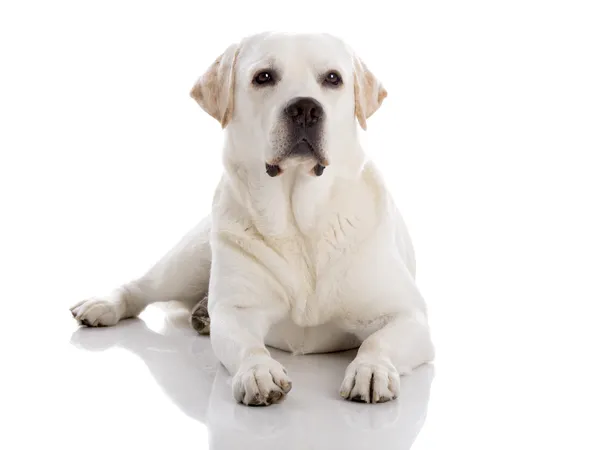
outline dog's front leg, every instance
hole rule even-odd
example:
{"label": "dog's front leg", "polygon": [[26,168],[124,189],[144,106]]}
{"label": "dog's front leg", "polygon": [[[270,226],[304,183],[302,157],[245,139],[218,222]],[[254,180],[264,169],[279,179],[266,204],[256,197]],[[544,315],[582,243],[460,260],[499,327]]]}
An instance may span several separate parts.
{"label": "dog's front leg", "polygon": [[234,398],[239,402],[250,406],[268,405],[281,401],[291,389],[292,385],[285,369],[280,363],[273,359],[264,344],[264,338],[275,318],[270,310],[259,308],[240,308],[225,306],[211,310],[211,342],[216,355],[233,376],[232,385]]}
{"label": "dog's front leg", "polygon": [[340,392],[343,397],[350,400],[372,403],[385,402],[394,399],[398,396],[400,383],[400,375],[407,374],[417,367],[432,360],[434,355],[434,350],[425,316],[422,312],[417,311],[413,313],[399,314],[392,317],[387,324],[364,340],[358,351],[357,356],[347,368]]}
{"label": "dog's front leg", "polygon": [[211,342],[216,355],[233,377],[232,387],[234,396],[237,401],[247,405],[269,405],[282,400],[291,388],[291,382],[284,367],[270,356],[264,342],[269,329],[289,312],[289,307],[284,300],[285,293],[281,291],[264,267],[251,258],[230,248],[217,247],[209,290],[209,311],[211,319]]}

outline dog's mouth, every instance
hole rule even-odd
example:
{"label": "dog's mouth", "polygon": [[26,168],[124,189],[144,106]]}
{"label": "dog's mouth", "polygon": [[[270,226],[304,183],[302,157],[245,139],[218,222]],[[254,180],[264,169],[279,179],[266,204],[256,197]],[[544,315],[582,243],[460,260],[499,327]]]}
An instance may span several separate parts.
{"label": "dog's mouth", "polygon": [[318,177],[322,175],[329,163],[322,153],[310,140],[305,137],[303,137],[294,144],[283,154],[270,161],[265,164],[267,174],[272,177],[275,177],[283,173],[282,163],[289,159],[294,159],[302,161],[313,161],[317,163],[313,166],[311,166],[310,173],[313,175]]}
{"label": "dog's mouth", "polygon": [[302,138],[291,148],[290,154],[295,155],[310,155],[316,153],[315,149],[311,142],[306,138]]}

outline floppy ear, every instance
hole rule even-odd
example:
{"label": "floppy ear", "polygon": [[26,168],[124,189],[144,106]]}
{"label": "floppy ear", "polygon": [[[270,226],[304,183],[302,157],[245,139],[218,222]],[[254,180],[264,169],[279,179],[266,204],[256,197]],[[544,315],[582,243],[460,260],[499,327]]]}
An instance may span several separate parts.
{"label": "floppy ear", "polygon": [[239,46],[236,44],[230,46],[223,54],[219,56],[203,75],[198,80],[192,89],[190,94],[206,112],[219,121],[224,129],[233,116],[234,100],[235,68],[237,56],[239,52]]}
{"label": "floppy ear", "polygon": [[379,81],[360,59],[356,57],[354,59],[354,84],[355,106],[355,114],[362,129],[366,131],[367,125],[366,120],[379,109],[383,101],[387,96],[387,92]]}

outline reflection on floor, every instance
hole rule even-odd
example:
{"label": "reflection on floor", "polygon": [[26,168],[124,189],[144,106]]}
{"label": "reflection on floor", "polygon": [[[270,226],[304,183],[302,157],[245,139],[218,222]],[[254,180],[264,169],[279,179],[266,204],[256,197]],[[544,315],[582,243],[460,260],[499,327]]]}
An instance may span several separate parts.
{"label": "reflection on floor", "polygon": [[[263,408],[251,408],[236,404],[232,397],[229,375],[216,359],[211,348],[209,338],[197,335],[178,314],[167,320],[160,332],[152,330],[143,319],[126,320],[114,328],[93,329],[79,328],[72,334],[71,343],[83,351],[100,351],[112,348],[122,348],[142,359],[147,366],[154,380],[178,409],[191,418],[204,424],[209,430],[210,450],[255,449],[354,449],[403,450],[411,447],[425,420],[433,374],[433,366],[424,366],[404,378],[400,397],[395,401],[382,404],[370,405],[348,402],[339,397],[338,390],[346,365],[352,360],[354,352],[297,356],[273,350],[273,356],[285,365],[293,381],[293,390],[283,403]],[[151,395],[144,407],[153,408]],[[192,448],[206,448],[195,443]]]}

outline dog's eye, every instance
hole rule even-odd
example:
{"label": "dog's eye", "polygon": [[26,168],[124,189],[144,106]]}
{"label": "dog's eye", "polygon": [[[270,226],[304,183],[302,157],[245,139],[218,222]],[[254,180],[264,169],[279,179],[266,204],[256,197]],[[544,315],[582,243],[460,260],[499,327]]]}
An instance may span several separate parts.
{"label": "dog's eye", "polygon": [[336,72],[332,71],[327,73],[324,79],[324,83],[333,86],[337,86],[341,84],[342,84],[342,79],[340,75]]}
{"label": "dog's eye", "polygon": [[262,71],[255,75],[255,76],[253,80],[253,83],[257,85],[261,85],[270,84],[274,82],[275,78],[273,73],[269,71]]}

